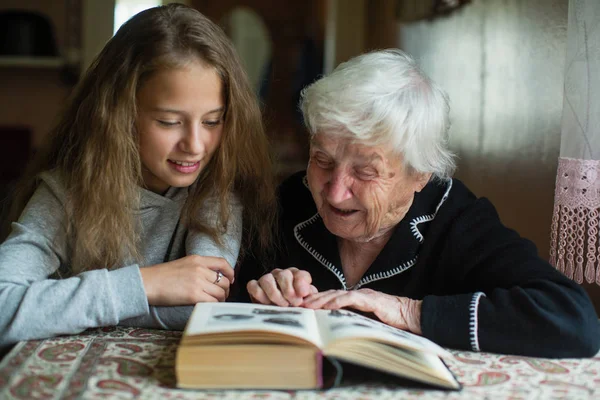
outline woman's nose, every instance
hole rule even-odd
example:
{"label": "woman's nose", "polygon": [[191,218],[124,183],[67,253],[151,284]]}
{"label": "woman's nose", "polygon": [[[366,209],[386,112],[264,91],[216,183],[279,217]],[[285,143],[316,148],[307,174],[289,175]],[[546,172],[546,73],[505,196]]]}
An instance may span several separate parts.
{"label": "woman's nose", "polygon": [[338,169],[334,169],[331,174],[327,186],[326,184],[328,201],[333,204],[339,204],[348,199],[352,197],[352,193],[350,185],[351,183],[351,178],[345,171],[341,171]]}

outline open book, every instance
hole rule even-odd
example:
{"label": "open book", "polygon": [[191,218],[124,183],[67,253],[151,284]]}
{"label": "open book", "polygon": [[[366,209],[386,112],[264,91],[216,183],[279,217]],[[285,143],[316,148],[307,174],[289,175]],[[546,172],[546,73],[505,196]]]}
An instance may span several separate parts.
{"label": "open book", "polygon": [[183,388],[212,389],[232,388],[241,389],[311,389],[324,387],[324,363],[333,365],[334,375],[341,373],[341,361],[408,379],[447,389],[460,389],[461,386],[439,357],[453,357],[450,353],[427,339],[387,325],[347,310],[317,310],[237,303],[197,303],[189,320],[177,351],[176,364],[177,385]]}

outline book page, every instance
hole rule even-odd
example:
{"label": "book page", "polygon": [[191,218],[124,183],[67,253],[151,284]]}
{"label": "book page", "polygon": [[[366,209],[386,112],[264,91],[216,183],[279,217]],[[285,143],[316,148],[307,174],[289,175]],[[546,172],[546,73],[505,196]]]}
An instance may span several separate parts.
{"label": "book page", "polygon": [[362,338],[386,343],[408,349],[423,351],[435,354],[439,356],[453,358],[450,353],[430,340],[403,330],[387,325],[379,321],[371,319],[349,310],[315,310],[317,322],[325,348],[329,342],[337,340],[351,338]]}
{"label": "book page", "polygon": [[197,303],[185,329],[186,336],[231,332],[265,332],[278,333],[298,337],[306,340],[321,348],[322,344],[313,310],[302,308],[240,303]]}

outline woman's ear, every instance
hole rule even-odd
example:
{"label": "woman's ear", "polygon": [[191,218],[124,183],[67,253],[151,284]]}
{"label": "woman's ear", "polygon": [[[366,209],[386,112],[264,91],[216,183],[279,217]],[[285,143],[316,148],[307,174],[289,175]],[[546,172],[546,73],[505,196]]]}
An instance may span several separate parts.
{"label": "woman's ear", "polygon": [[427,184],[431,178],[432,174],[433,173],[417,173],[415,179],[416,177],[415,188],[415,192],[420,192]]}

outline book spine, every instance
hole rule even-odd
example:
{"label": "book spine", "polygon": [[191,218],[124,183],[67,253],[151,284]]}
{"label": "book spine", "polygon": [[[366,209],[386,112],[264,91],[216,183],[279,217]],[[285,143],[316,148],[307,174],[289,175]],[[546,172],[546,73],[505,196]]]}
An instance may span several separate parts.
{"label": "book spine", "polygon": [[323,388],[324,384],[323,379],[323,354],[321,351],[317,351],[315,357],[316,355],[316,364],[317,382],[318,388]]}

